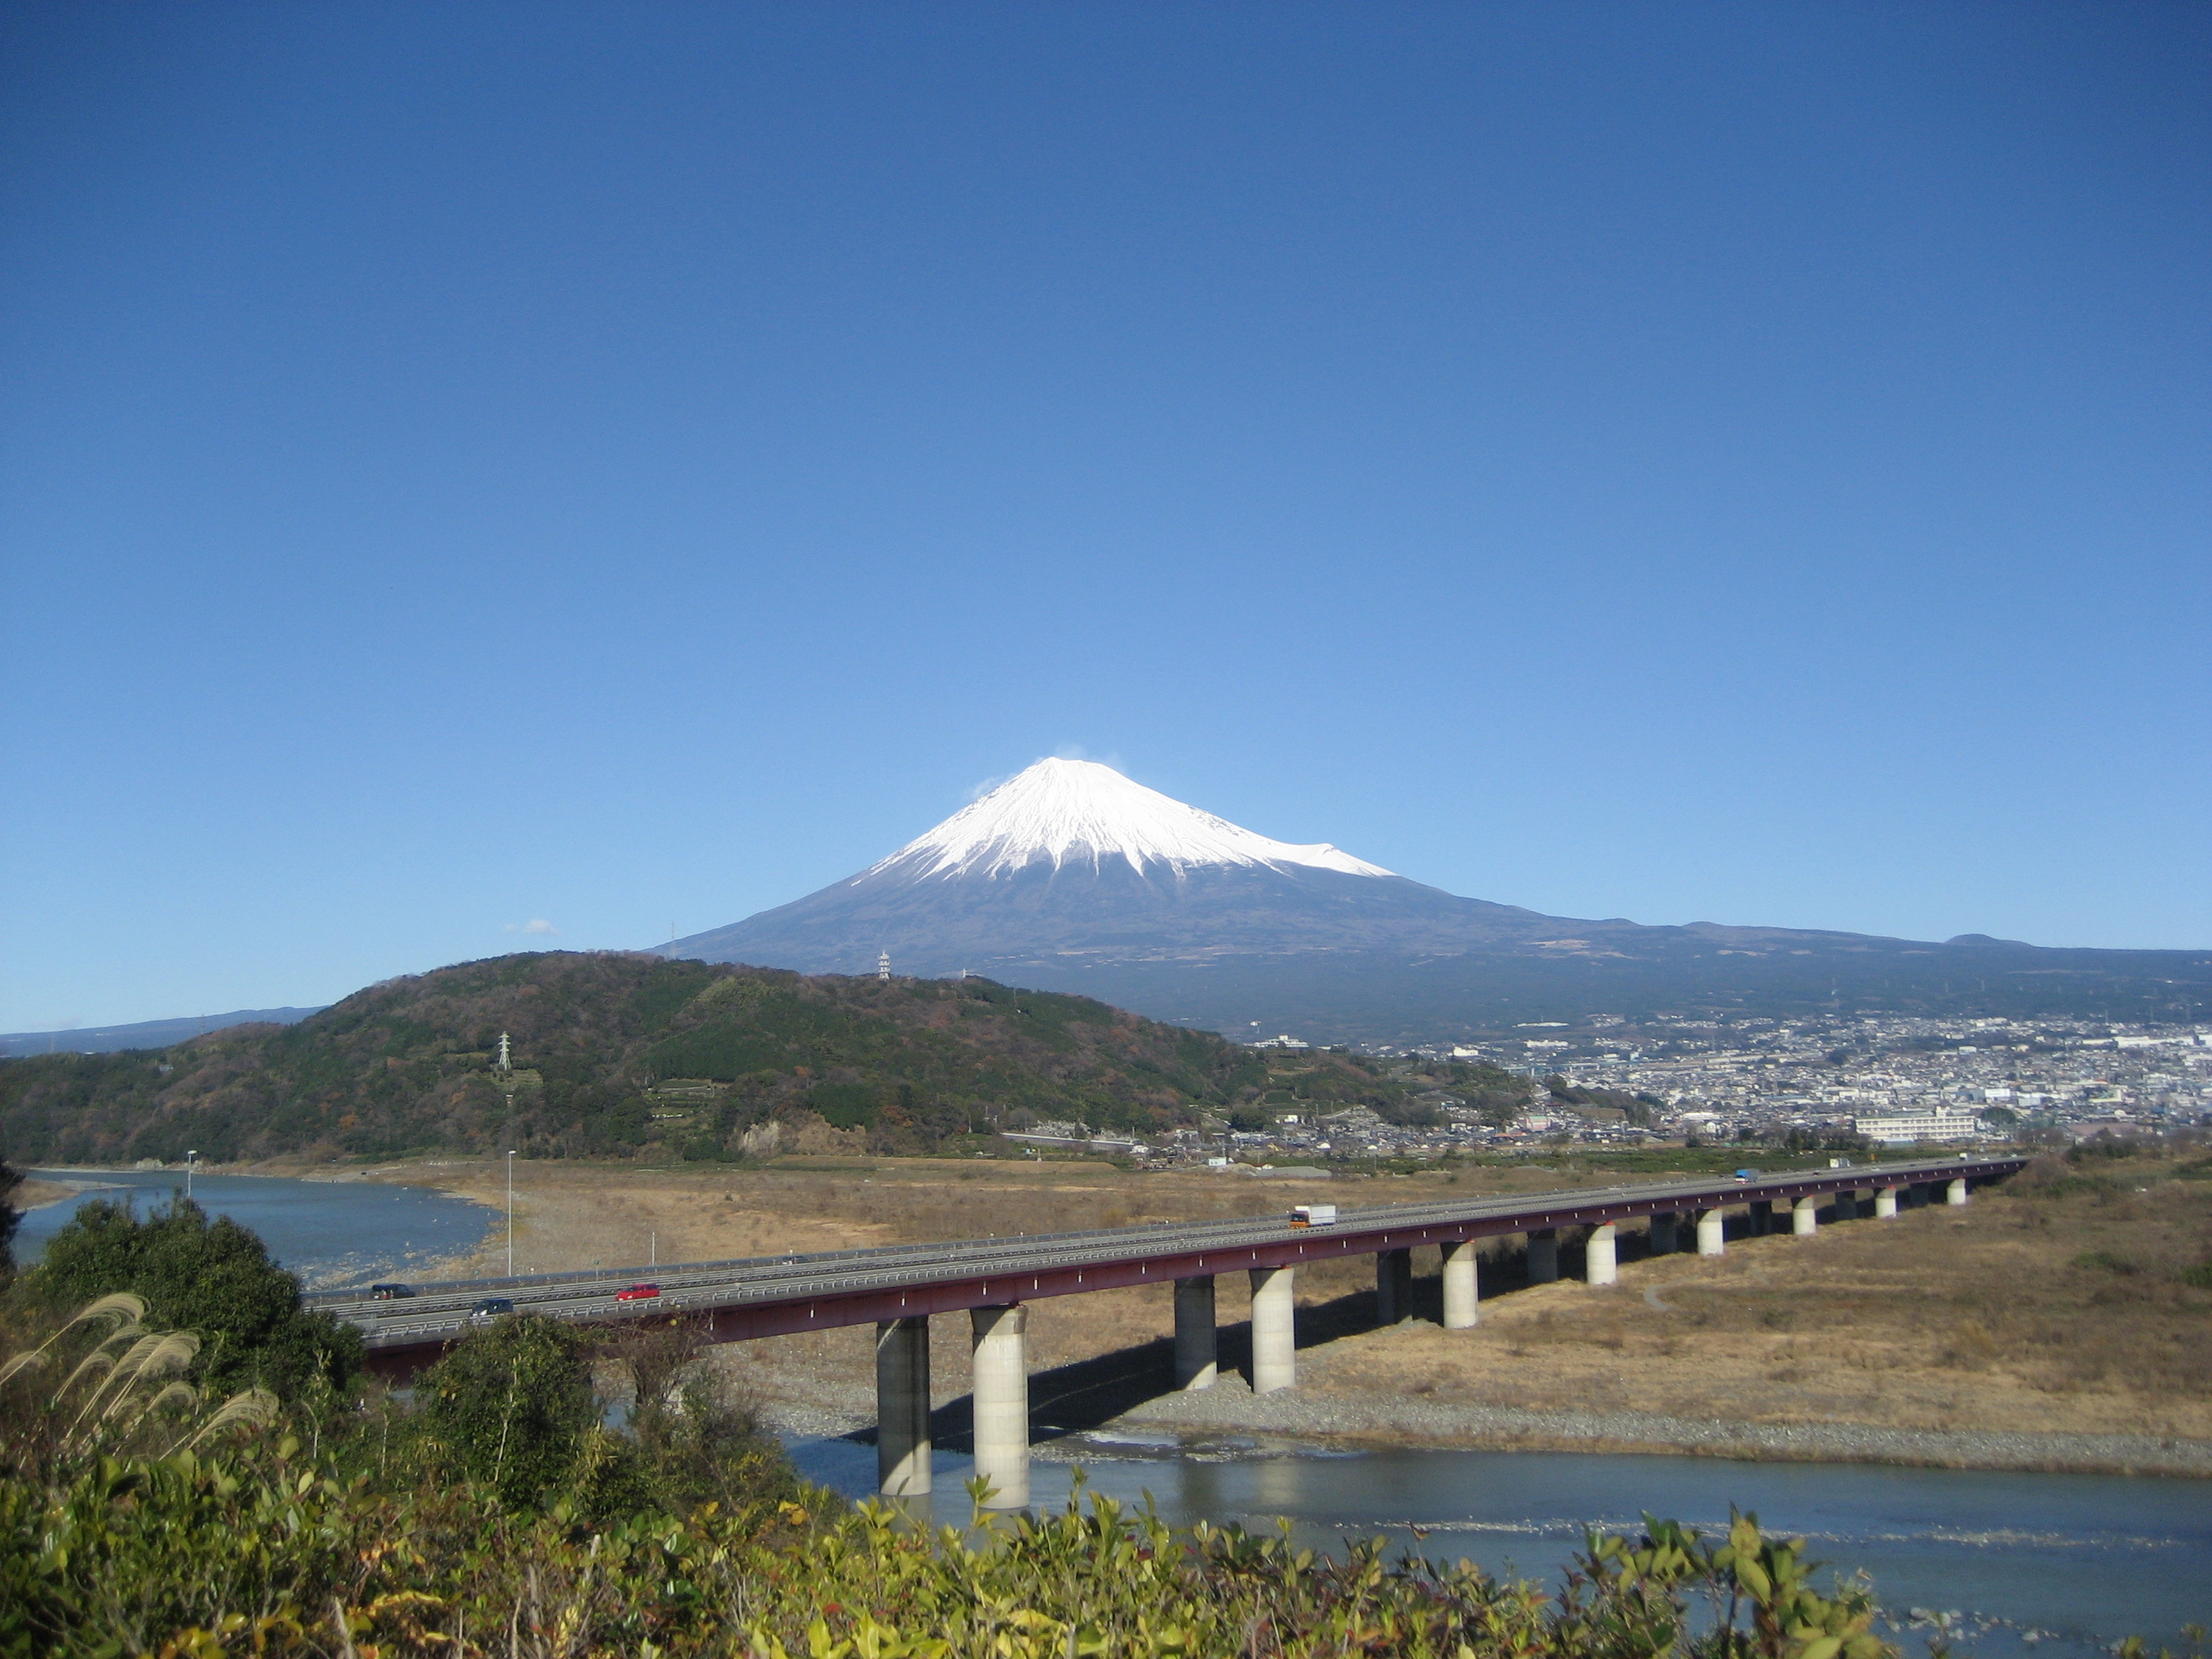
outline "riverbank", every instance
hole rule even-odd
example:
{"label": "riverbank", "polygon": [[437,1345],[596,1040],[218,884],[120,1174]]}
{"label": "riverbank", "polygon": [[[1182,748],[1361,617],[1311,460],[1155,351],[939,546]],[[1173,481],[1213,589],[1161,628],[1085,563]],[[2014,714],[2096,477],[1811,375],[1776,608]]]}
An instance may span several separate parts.
{"label": "riverbank", "polygon": [[1638,1412],[1595,1412],[1445,1404],[1418,1398],[1327,1395],[1291,1389],[1256,1397],[1237,1379],[1210,1390],[1163,1395],[1120,1415],[1108,1429],[1168,1429],[1183,1435],[1240,1433],[1340,1446],[1696,1455],[1762,1462],[1876,1463],[1961,1469],[2212,1478],[2212,1441],[2130,1435],[2017,1432],[1997,1430],[1904,1430],[1850,1423],[1751,1423]]}
{"label": "riverbank", "polygon": [[27,1213],[74,1197],[85,1191],[103,1184],[94,1181],[72,1184],[37,1178],[27,1178],[18,1187],[9,1200],[15,1209]]}

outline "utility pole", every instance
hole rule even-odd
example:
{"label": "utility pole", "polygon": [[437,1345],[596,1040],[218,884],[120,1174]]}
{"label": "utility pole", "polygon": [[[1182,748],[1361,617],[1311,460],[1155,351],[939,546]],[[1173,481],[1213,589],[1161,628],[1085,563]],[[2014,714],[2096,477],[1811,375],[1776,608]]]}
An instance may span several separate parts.
{"label": "utility pole", "polygon": [[194,1162],[197,1157],[197,1149],[188,1149],[187,1158],[187,1180],[186,1196],[188,1200],[191,1199],[194,1168]]}
{"label": "utility pole", "polygon": [[514,1158],[516,1152],[511,1149],[506,1152],[507,1167],[507,1276],[512,1278],[514,1273]]}

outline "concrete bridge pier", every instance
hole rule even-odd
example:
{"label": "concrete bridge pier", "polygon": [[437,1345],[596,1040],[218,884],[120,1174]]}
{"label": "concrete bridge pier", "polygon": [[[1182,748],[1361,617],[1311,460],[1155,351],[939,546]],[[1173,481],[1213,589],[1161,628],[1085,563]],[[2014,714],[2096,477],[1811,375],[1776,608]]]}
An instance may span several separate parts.
{"label": "concrete bridge pier", "polygon": [[1175,1384],[1179,1389],[1194,1390],[1212,1388],[1218,1377],[1218,1345],[1214,1277],[1210,1274],[1177,1279],[1175,1287]]}
{"label": "concrete bridge pier", "polygon": [[1724,1254],[1724,1232],[1723,1211],[1717,1207],[1698,1212],[1696,1221],[1697,1254],[1702,1256],[1719,1256]]}
{"label": "concrete bridge pier", "polygon": [[1030,1497],[1025,1308],[1017,1305],[971,1309],[975,1469],[994,1490],[984,1506],[994,1509],[1025,1509]]}
{"label": "concrete bridge pier", "polygon": [[925,1315],[878,1322],[876,1344],[878,1438],[878,1477],[880,1495],[893,1498],[926,1496],[932,1492],[931,1389],[928,1319]]}
{"label": "concrete bridge pier", "polygon": [[1675,1212],[1663,1212],[1655,1213],[1649,1218],[1649,1248],[1651,1255],[1658,1255],[1675,1253],[1678,1248],[1677,1232],[1679,1218]]}
{"label": "concrete bridge pier", "polygon": [[1442,1246],[1442,1272],[1443,1298],[1443,1327],[1448,1330],[1471,1328],[1480,1322],[1479,1304],[1478,1250],[1475,1240],[1448,1242]]}
{"label": "concrete bridge pier", "polygon": [[1798,1237],[1811,1237],[1817,1231],[1819,1197],[1808,1195],[1796,1200],[1791,1208],[1792,1232]]}
{"label": "concrete bridge pier", "polygon": [[1586,1247],[1586,1280],[1591,1285],[1610,1285],[1617,1283],[1617,1237],[1614,1224],[1606,1224],[1594,1227],[1589,1233]]}
{"label": "concrete bridge pier", "polygon": [[1413,1276],[1411,1249],[1392,1249],[1377,1252],[1376,1258],[1376,1313],[1377,1325],[1388,1327],[1407,1322],[1413,1317],[1412,1299]]}
{"label": "concrete bridge pier", "polygon": [[1555,1282],[1559,1278],[1557,1232],[1554,1229],[1547,1228],[1530,1231],[1526,1236],[1527,1280],[1531,1284]]}
{"label": "concrete bridge pier", "polygon": [[1899,1210],[1897,1188],[1884,1187],[1877,1188],[1875,1193],[1874,1212],[1875,1218],[1895,1218]]}
{"label": "concrete bridge pier", "polygon": [[1250,1270],[1251,1310],[1252,1392],[1258,1395],[1296,1386],[1294,1269],[1287,1267]]}
{"label": "concrete bridge pier", "polygon": [[1771,1200],[1753,1200],[1749,1206],[1751,1235],[1754,1237],[1765,1237],[1772,1231],[1772,1206]]}
{"label": "concrete bridge pier", "polygon": [[1954,1206],[1965,1206],[1968,1201],[1967,1182],[1963,1176],[1951,1180],[1946,1186],[1946,1200],[1948,1204]]}

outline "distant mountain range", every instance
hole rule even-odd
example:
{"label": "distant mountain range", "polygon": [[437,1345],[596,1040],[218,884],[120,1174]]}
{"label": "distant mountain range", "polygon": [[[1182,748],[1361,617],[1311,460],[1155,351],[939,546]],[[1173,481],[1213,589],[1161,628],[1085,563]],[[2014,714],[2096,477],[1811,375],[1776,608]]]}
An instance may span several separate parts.
{"label": "distant mountain range", "polygon": [[899,975],[983,975],[995,981],[1078,992],[1157,1018],[1247,1036],[1283,1028],[1315,1041],[1434,1041],[1530,1021],[1599,1013],[1896,1012],[2186,1021],[2212,1013],[2212,952],[2049,949],[1972,933],[1938,944],[1816,930],[1566,918],[1445,893],[1323,844],[1280,843],[1167,797],[1095,762],[1042,760],[874,866],[794,902],[653,949],[665,956],[843,974],[872,972],[884,954]]}
{"label": "distant mountain range", "polygon": [[222,1014],[187,1017],[95,1028],[70,1028],[46,1031],[0,1034],[0,1058],[52,1053],[101,1053],[166,1047],[207,1033],[250,1024],[293,1024],[321,1009],[318,1006],[236,1011]]}

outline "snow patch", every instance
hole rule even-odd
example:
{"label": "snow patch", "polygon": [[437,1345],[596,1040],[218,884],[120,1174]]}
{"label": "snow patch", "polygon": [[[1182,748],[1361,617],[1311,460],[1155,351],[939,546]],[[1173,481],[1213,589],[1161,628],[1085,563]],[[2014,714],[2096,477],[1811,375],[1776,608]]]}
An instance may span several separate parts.
{"label": "snow patch", "polygon": [[1053,758],[1038,762],[854,879],[854,884],[890,873],[912,879],[1009,875],[1035,863],[1087,863],[1096,869],[1110,858],[1124,858],[1140,876],[1152,864],[1173,872],[1203,865],[1302,866],[1374,878],[1394,874],[1326,844],[1297,845],[1272,840],[1136,783],[1110,767],[1091,761]]}

